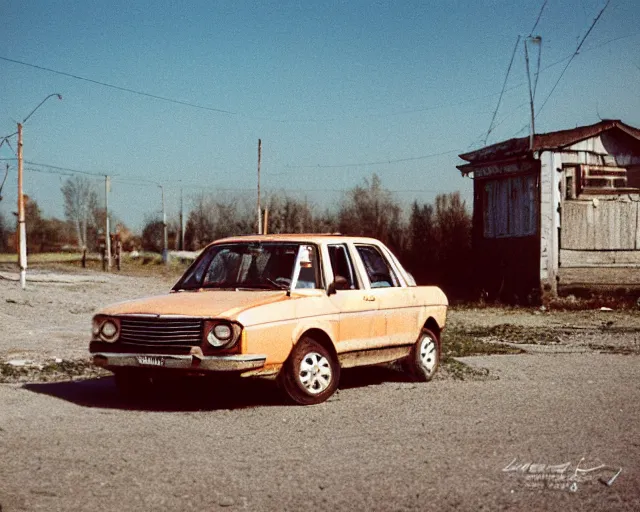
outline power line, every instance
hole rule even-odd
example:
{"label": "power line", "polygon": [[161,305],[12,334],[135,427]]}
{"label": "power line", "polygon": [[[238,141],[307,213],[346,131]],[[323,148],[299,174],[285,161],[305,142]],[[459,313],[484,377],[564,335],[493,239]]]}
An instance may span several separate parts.
{"label": "power line", "polygon": [[578,54],[582,46],[585,41],[608,6],[611,0],[607,0],[606,4],[604,6],[593,21],[591,25],[582,39],[578,45],[575,51],[570,58],[547,97],[537,112],[536,117],[538,116],[544,107],[555,90],[567,69],[573,60]]}
{"label": "power line", "polygon": [[537,18],[533,27],[530,32],[529,36],[532,36],[540,20],[545,7],[548,1],[549,0],[544,0]]}
{"label": "power line", "polygon": [[491,120],[490,125],[484,140],[484,144],[486,145],[487,140],[493,129],[493,125],[504,93],[510,72],[521,36],[518,35],[507,71],[500,94],[498,101]]}
{"label": "power line", "polygon": [[[229,110],[201,105],[196,103],[179,100],[142,91],[124,87],[100,81],[38,65],[2,56],[0,56],[1,60],[64,76],[121,91],[189,107],[232,115],[241,115],[245,117],[261,120],[265,120],[282,123],[291,122],[326,122],[335,121],[335,118],[317,119],[312,118],[302,119],[279,119],[264,117],[252,116]],[[470,98],[454,103],[423,107],[387,114],[383,114],[364,116],[353,116],[356,118],[381,118],[421,112],[456,106],[493,96],[493,94]]]}
{"label": "power line", "polygon": [[436,157],[459,152],[459,149],[455,149],[442,152],[414,157],[403,158],[359,163],[340,164],[332,165],[323,165],[319,164],[315,165],[284,165],[288,168],[294,167],[296,168],[319,169],[344,168],[383,165],[406,162],[410,161],[414,161]]}
{"label": "power line", "polygon": [[16,160],[17,158],[17,153],[12,146],[8,138],[6,138],[5,137],[4,142],[11,150],[16,156]]}
{"label": "power line", "polygon": [[[289,193],[304,193],[327,192],[339,192],[339,193],[351,191],[353,189],[292,189],[273,187],[269,187],[266,189],[272,193],[282,192]],[[203,187],[199,185],[183,185],[182,188],[187,189],[191,189],[206,190],[222,192],[243,192],[256,193],[256,188],[231,188]],[[389,192],[396,193],[435,193],[446,192],[443,190],[421,189],[401,189],[397,190],[389,190]]]}
{"label": "power line", "polygon": [[25,163],[34,166],[44,167],[50,169],[69,172],[70,173],[74,173],[87,175],[99,177],[103,177],[109,173],[98,173],[75,169],[71,168],[56,166],[55,165],[39,163],[25,160]]}
{"label": "power line", "polygon": [[72,177],[74,174],[64,171],[58,171],[51,169],[41,169],[29,167],[25,167],[24,170],[26,171],[42,173],[49,174],[53,174]]}
{"label": "power line", "polygon": [[164,101],[204,110],[235,115],[237,113],[228,110],[205,106],[189,102],[174,99],[137,90],[123,87],[108,83],[99,81],[73,74],[64,72],[41,66],[0,56],[0,60],[14,63],[37,69],[80,80],[110,88],[138,95],[152,98]]}
{"label": "power line", "polygon": [[[250,118],[283,123],[288,122],[333,122],[336,118],[316,119],[312,118],[302,119],[280,119],[252,116],[233,111],[201,105],[194,103],[171,98],[107,83],[54,69],[0,56],[1,60],[57,74],[122,91],[185,106],[232,115],[239,115]],[[419,107],[388,114],[381,114],[365,116],[352,116],[356,118],[383,118],[435,110],[459,106],[476,101],[493,97],[498,94],[493,93],[484,95],[475,96],[461,101],[430,106]],[[586,49],[588,51],[621,39],[637,36],[637,33],[615,38],[605,42],[600,45]],[[520,87],[526,83],[523,82],[505,90],[510,91]],[[544,68],[543,71],[569,58],[568,56],[553,64]]]}
{"label": "power line", "polygon": [[[46,166],[53,168],[45,169],[41,169],[30,167],[25,167],[25,170],[47,174],[59,175],[72,177],[74,174],[79,172],[93,176],[97,178],[103,178],[103,175],[94,174],[62,167],[52,166]],[[221,192],[244,192],[255,193],[255,188],[235,188],[215,187],[211,186],[207,187],[202,187],[202,185],[180,183],[181,188],[188,189],[207,190]],[[268,187],[267,190],[273,192],[305,193],[328,192],[348,192],[352,189],[292,189],[273,187]],[[112,183],[128,184],[144,186],[160,186],[160,183],[149,180],[120,178],[115,178],[111,179]],[[441,190],[423,189],[401,189],[397,190],[389,190],[389,192],[396,193],[434,193],[445,192]],[[15,172],[12,168],[10,172]],[[176,182],[168,182],[176,184]]]}

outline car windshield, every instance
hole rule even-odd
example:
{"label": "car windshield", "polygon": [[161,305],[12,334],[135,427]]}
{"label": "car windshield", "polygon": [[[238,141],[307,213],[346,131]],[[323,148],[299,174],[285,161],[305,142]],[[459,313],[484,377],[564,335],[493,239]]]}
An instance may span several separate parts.
{"label": "car windshield", "polygon": [[214,245],[209,247],[201,257],[187,271],[183,277],[174,288],[174,290],[185,290],[205,288],[232,289],[242,288],[255,289],[289,290],[293,278],[296,259],[301,244],[295,243],[266,243],[246,242]]}

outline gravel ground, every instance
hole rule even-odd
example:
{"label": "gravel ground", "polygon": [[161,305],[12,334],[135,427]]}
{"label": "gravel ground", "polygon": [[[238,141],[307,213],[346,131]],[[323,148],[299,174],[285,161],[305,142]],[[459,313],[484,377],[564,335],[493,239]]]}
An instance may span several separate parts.
{"label": "gravel ground", "polygon": [[26,290],[21,289],[15,273],[0,272],[0,345],[0,360],[27,359],[39,362],[49,359],[59,358],[64,360],[86,358],[91,327],[91,317],[96,310],[110,303],[156,294],[165,293],[173,286],[176,280],[165,278],[144,278],[94,272],[67,274],[30,270]]}
{"label": "gravel ground", "polygon": [[[274,389],[253,383],[219,393],[198,387],[148,403],[121,402],[116,396],[111,378],[84,381],[0,386],[0,501],[3,511],[42,510],[299,510],[305,508],[324,510],[640,510],[640,463],[639,388],[640,370],[636,356],[582,354],[492,356],[465,360],[496,373],[498,380],[464,381],[442,380],[420,385],[394,381],[393,374],[378,369],[348,373],[342,389],[325,404],[308,408],[280,406]],[[519,463],[571,464],[561,480],[536,480],[538,474],[502,471],[516,459]],[[578,478],[576,493],[567,489],[576,467],[592,468],[604,463],[623,470],[610,488],[597,479],[611,479],[614,470]],[[561,491],[549,488],[551,483],[566,485]]]}
{"label": "gravel ground", "polygon": [[[0,511],[29,510],[298,510],[305,508],[323,510],[640,510],[640,360],[637,354],[640,321],[635,311],[545,312],[521,309],[452,309],[447,335],[525,348],[526,354],[464,357],[461,362],[479,370],[461,381],[445,377],[426,384],[409,383],[390,368],[370,368],[345,371],[340,391],[326,403],[311,407],[282,406],[273,384],[251,380],[218,389],[199,381],[171,390],[154,399],[136,403],[117,398],[112,377],[44,382],[0,384]],[[86,359],[91,313],[105,303],[167,291],[174,280],[85,273],[82,282],[32,281],[24,292],[11,277],[0,279],[0,360]],[[588,473],[575,472],[603,464],[611,467]],[[610,486],[604,485],[619,469],[623,469]]]}

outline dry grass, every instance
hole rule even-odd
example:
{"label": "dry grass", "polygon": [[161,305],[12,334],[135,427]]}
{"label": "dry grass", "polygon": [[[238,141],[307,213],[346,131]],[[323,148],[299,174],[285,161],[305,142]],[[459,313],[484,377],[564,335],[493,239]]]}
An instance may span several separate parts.
{"label": "dry grass", "polygon": [[[80,262],[82,257],[82,253],[68,253],[42,253],[28,254],[28,263],[31,265],[55,263],[65,263]],[[14,253],[0,253],[0,263],[7,264],[13,263],[18,264],[18,256]],[[99,255],[88,255],[88,258],[92,258],[99,259]]]}
{"label": "dry grass", "polygon": [[[172,277],[177,280],[189,266],[192,261],[172,258],[168,265],[164,265],[160,254],[143,252],[136,258],[132,258],[127,255],[122,258],[121,265],[121,270],[118,271],[113,260],[111,272],[134,276],[157,276]],[[82,269],[82,253],[37,253],[28,256],[28,264],[30,268],[36,268],[62,272],[71,270],[76,271]],[[102,271],[103,265],[100,255],[96,253],[87,254],[86,268],[95,271]],[[18,264],[16,254],[0,254],[0,265],[7,267]]]}

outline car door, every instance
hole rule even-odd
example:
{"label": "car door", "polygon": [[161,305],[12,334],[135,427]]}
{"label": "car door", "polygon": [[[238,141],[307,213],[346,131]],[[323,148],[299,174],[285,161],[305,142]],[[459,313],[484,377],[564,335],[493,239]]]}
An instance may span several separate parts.
{"label": "car door", "polygon": [[355,247],[369,282],[370,294],[374,297],[377,304],[380,317],[385,320],[385,338],[380,340],[382,346],[411,344],[415,341],[420,330],[419,322],[421,307],[418,303],[414,288],[406,286],[390,261],[379,246],[371,244],[356,244]]}
{"label": "car door", "polygon": [[356,267],[353,263],[353,257],[347,244],[329,244],[327,247],[334,284],[337,276],[345,279],[335,292],[329,295],[329,299],[338,312],[338,337],[336,345],[337,352],[341,353],[367,349],[379,346],[386,335],[385,319],[378,314],[378,304],[373,294],[364,286],[365,280],[359,275]]}

